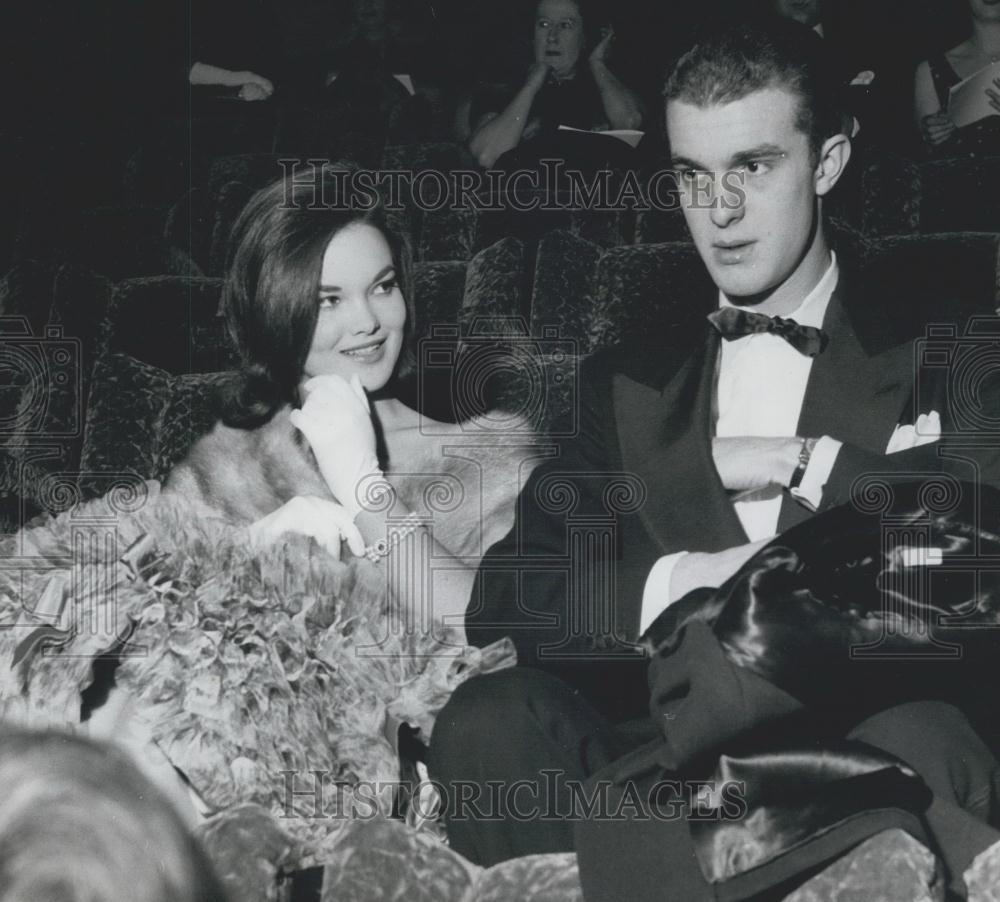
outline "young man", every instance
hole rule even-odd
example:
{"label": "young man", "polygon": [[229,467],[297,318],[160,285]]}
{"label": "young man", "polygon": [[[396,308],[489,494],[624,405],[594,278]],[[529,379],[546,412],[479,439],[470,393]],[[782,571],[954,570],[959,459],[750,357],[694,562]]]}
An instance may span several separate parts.
{"label": "young man", "polygon": [[[831,249],[823,222],[823,203],[843,173],[851,154],[833,80],[827,77],[817,37],[795,25],[740,26],[708,38],[680,60],[665,90],[668,137],[685,198],[687,222],[712,284],[714,312],[695,335],[655,335],[647,352],[608,353],[591,360],[585,370],[580,435],[562,457],[537,469],[523,492],[515,529],[485,556],[465,619],[470,640],[481,645],[508,634],[517,646],[520,668],[465,683],[438,718],[431,751],[431,774],[447,785],[459,779],[480,786],[534,778],[547,770],[584,779],[611,766],[641,742],[693,725],[636,720],[649,710],[645,662],[632,645],[666,608],[694,587],[721,585],[764,541],[818,511],[847,502],[855,478],[871,472],[933,472],[943,465],[933,438],[950,424],[945,406],[914,410],[913,342],[924,326],[893,315],[888,300],[873,296]],[[946,706],[914,704],[871,717],[853,736],[907,760],[953,813],[966,807],[985,817],[996,790],[997,764],[961,715]],[[505,811],[505,818],[456,817],[448,825],[453,847],[484,865],[525,853],[573,849],[573,823]],[[595,554],[569,579],[544,564],[566,553],[566,505],[545,503],[553,479],[572,486],[575,516],[608,513],[609,485],[619,479],[636,486],[643,503],[620,507],[616,547]],[[647,824],[615,848],[620,860],[635,863],[635,850],[659,835]],[[712,656],[689,657],[697,675],[675,681],[676,692],[693,692]],[[976,466],[997,472],[996,454],[957,462],[958,475],[975,478]],[[700,732],[712,735],[724,703],[695,713]],[[970,849],[998,835],[984,825]],[[937,776],[962,771],[961,788]],[[895,454],[904,433],[913,447]]]}

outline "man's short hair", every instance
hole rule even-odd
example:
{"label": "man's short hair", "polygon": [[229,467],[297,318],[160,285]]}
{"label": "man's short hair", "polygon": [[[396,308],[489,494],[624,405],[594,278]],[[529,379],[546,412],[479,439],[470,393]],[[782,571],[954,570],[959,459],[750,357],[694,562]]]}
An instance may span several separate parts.
{"label": "man's short hair", "polygon": [[732,102],[764,89],[781,88],[800,98],[800,106],[795,126],[808,136],[813,153],[817,153],[827,138],[845,131],[845,114],[842,108],[840,89],[822,39],[811,30],[792,21],[777,20],[765,23],[745,23],[709,33],[678,61],[664,88],[665,102],[680,101],[701,107]]}

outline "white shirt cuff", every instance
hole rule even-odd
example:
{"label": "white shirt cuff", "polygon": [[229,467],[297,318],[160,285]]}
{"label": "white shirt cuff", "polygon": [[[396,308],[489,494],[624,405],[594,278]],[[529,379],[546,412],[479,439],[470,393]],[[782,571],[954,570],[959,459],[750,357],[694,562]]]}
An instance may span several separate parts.
{"label": "white shirt cuff", "polygon": [[790,494],[806,507],[814,511],[820,506],[824,489],[836,462],[842,443],[828,436],[823,436],[817,441],[799,486],[790,490]]}
{"label": "white shirt cuff", "polygon": [[662,611],[668,607],[672,600],[670,593],[670,581],[674,570],[680,559],[686,556],[689,552],[683,551],[661,557],[652,568],[646,580],[642,599],[639,635],[643,634]]}

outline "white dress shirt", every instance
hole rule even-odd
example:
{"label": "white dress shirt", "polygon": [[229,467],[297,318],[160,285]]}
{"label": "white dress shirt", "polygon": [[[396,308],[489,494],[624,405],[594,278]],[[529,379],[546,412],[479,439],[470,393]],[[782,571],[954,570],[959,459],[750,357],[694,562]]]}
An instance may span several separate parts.
{"label": "white dress shirt", "polygon": [[[716,387],[717,408],[716,437],[795,437],[813,359],[797,351],[782,337],[767,332],[722,341]],[[752,493],[745,493],[734,501],[735,510],[750,541],[768,538],[776,533],[783,493],[779,486],[771,486]],[[794,493],[806,506],[818,507],[822,497],[822,490],[834,466],[841,443],[825,435],[817,442],[799,488]],[[670,602],[670,578],[677,563],[687,552],[664,556],[654,565],[646,581],[642,603],[640,634]],[[798,307],[786,316],[802,325],[820,328],[837,282],[839,272],[835,254],[831,253],[831,262],[825,274]],[[734,306],[720,292],[720,307]]]}

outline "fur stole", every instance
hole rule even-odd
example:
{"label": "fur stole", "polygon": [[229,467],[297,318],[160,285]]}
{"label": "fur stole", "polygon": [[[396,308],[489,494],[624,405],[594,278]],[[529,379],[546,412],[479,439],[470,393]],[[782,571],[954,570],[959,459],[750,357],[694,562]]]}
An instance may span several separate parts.
{"label": "fur stole", "polygon": [[[391,726],[406,720],[429,739],[435,716],[456,686],[470,676],[513,664],[512,647],[466,648],[443,626],[431,633],[402,629],[387,609],[379,569],[364,559],[333,560],[307,538],[295,536],[261,554],[250,553],[243,524],[309,486],[325,489],[306,450],[297,443],[286,416],[267,429],[234,437],[218,428],[199,443],[162,493],[155,482],[129,486],[45,520],[0,541],[0,553],[25,565],[0,571],[0,716],[33,726],[57,725],[97,732],[133,748],[142,764],[156,758],[183,774],[210,815],[250,803],[268,809],[294,837],[299,850],[289,862],[300,867],[314,862],[351,817],[392,810],[400,770]],[[476,432],[468,425],[449,428],[404,467],[392,467],[389,477],[408,506],[431,515],[438,540],[471,563],[510,528],[517,492],[532,465],[531,436]],[[104,704],[100,661],[111,652],[117,664],[114,679],[129,701],[98,729]],[[320,773],[325,810],[317,815],[315,795],[292,793]],[[91,709],[96,713],[84,725],[80,712]]]}
{"label": "fur stole", "polygon": [[[504,414],[502,419],[482,416],[455,425],[426,421],[387,466],[387,478],[406,507],[429,520],[436,539],[448,550],[474,567],[487,548],[505,535],[513,524],[515,503],[520,489],[538,460],[539,441],[525,420]],[[240,523],[253,523],[297,495],[332,497],[301,434],[289,423],[287,406],[278,412],[266,425],[253,430],[233,429],[220,423],[194,446],[186,459],[169,474],[164,490],[205,508],[207,512]]]}

